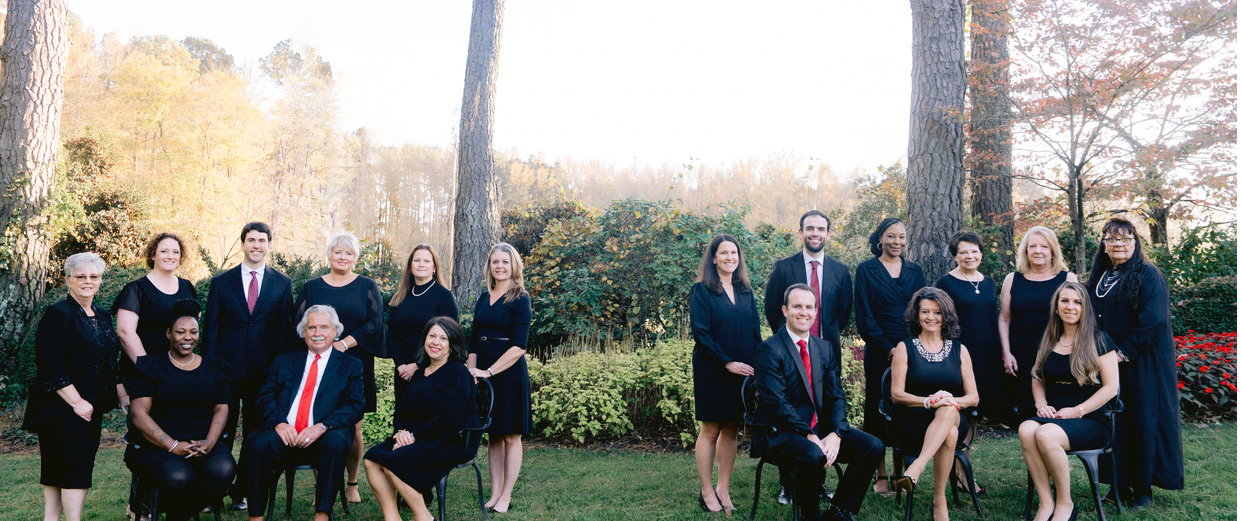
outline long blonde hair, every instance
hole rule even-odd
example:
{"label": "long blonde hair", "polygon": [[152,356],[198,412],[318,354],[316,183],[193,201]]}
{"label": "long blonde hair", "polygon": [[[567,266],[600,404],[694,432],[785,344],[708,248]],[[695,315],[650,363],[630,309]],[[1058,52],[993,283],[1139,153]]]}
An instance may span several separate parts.
{"label": "long blonde hair", "polygon": [[1027,253],[1027,249],[1031,235],[1036,234],[1042,236],[1048,243],[1052,253],[1052,273],[1058,273],[1062,271],[1067,271],[1068,267],[1064,260],[1061,248],[1057,238],[1051,229],[1041,226],[1034,226],[1028,230],[1022,239],[1017,250],[1016,271],[1023,274],[1029,272],[1031,268]]}
{"label": "long blonde hair", "polygon": [[520,256],[514,247],[507,243],[501,242],[492,247],[487,257],[487,261],[485,273],[488,290],[496,289],[496,282],[490,270],[490,263],[493,255],[497,252],[505,252],[510,256],[511,266],[510,284],[508,289],[505,294],[503,301],[507,303],[511,302],[516,299],[524,293],[524,282],[522,274],[523,270],[523,263]]}
{"label": "long blonde hair", "polygon": [[1044,363],[1065,331],[1065,325],[1058,313],[1060,296],[1064,290],[1072,290],[1077,292],[1082,304],[1078,326],[1073,339],[1073,347],[1070,356],[1071,373],[1079,385],[1099,384],[1099,373],[1101,369],[1098,351],[1099,344],[1103,342],[1096,327],[1089,294],[1084,286],[1077,282],[1066,281],[1056,289],[1051,305],[1048,325],[1042,338],[1031,373],[1034,378],[1042,381]]}

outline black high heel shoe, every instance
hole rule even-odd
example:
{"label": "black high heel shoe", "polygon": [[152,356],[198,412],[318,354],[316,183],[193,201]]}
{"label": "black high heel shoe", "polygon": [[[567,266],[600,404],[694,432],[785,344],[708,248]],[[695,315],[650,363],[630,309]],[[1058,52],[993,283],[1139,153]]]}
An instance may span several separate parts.
{"label": "black high heel shoe", "polygon": [[1069,518],[1068,517],[1068,521],[1074,521],[1077,519],[1078,513],[1078,509],[1076,505],[1077,504],[1075,504]]}
{"label": "black high heel shoe", "polygon": [[[706,503],[703,494],[700,492],[699,500],[701,508],[706,512],[716,514],[720,513],[724,511],[722,504],[720,510],[711,510]],[[719,501],[717,495],[717,503]]]}

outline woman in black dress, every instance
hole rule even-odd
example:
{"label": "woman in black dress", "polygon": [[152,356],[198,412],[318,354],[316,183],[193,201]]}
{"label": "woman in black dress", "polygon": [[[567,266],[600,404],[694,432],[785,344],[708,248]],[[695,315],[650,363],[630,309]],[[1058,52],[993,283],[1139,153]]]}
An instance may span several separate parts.
{"label": "woman in black dress", "polygon": [[[881,388],[882,376],[895,352],[896,344],[906,336],[905,312],[912,297],[917,290],[926,286],[925,276],[920,266],[901,257],[906,243],[906,227],[898,218],[885,218],[869,237],[870,251],[875,258],[860,263],[855,272],[855,301],[857,330],[865,343],[864,366],[866,389],[863,430],[886,442],[886,430],[883,418],[878,411],[878,405],[882,397]],[[891,489],[885,463],[878,466],[874,491],[887,494]]]}
{"label": "woman in black dress", "polygon": [[418,369],[417,360],[421,357],[423,332],[429,320],[434,317],[443,316],[458,321],[458,310],[454,295],[444,282],[438,256],[430,244],[419,244],[411,251],[397,289],[389,303],[390,309],[387,328],[387,349],[394,362],[394,396],[401,397],[407,383]]}
{"label": "woman in black dress", "polygon": [[66,258],[64,270],[69,297],[46,308],[37,326],[35,345],[36,376],[31,386],[22,428],[37,435],[40,454],[40,482],[44,488],[45,508],[44,519],[60,519],[62,511],[66,520],[75,521],[81,518],[85,496],[92,483],[93,465],[100,440],[102,416],[125,394],[117,379],[116,365],[121,346],[106,310],[92,303],[106,265],[95,253],[79,253]]}
{"label": "woman in black dress", "polygon": [[[699,502],[703,509],[712,512],[727,511],[730,515],[734,507],[729,495],[729,487],[737,449],[737,434],[744,415],[740,391],[744,377],[752,375],[755,352],[761,340],[756,302],[747,274],[743,255],[736,239],[727,234],[715,236],[705,252],[698,271],[698,279],[691,289],[690,306],[692,333],[695,343],[692,361],[695,399],[695,417],[702,425],[694,447],[701,488]],[[712,487],[712,471],[718,461],[718,484]]]}
{"label": "woman in black dress", "polygon": [[[1171,327],[1169,290],[1166,280],[1159,270],[1145,258],[1135,227],[1125,219],[1113,218],[1102,228],[1102,238],[1087,287],[1098,321],[1098,326],[1115,340],[1120,356],[1120,393],[1126,408],[1116,417],[1117,427],[1114,443],[1121,499],[1136,509],[1152,505],[1152,485],[1168,490],[1179,490],[1185,487],[1175,348]],[[1103,475],[1110,479],[1111,473],[1104,470]]]}
{"label": "woman in black dress", "polygon": [[1077,282],[1076,275],[1068,271],[1056,236],[1049,228],[1036,226],[1027,231],[1020,243],[1017,252],[1016,271],[1005,276],[1001,291],[998,331],[1003,354],[1003,370],[1008,376],[1001,376],[1005,402],[1004,407],[1008,425],[1013,425],[1033,412],[1033,401],[1030,371],[1042,337],[1047,327],[1053,296],[1057,288],[1066,281]]}
{"label": "woman in black dress", "polygon": [[124,457],[131,472],[144,476],[147,486],[159,487],[160,503],[168,521],[177,521],[191,518],[204,507],[216,504],[226,492],[235,474],[236,466],[227,444],[219,443],[228,415],[228,373],[216,359],[201,357],[193,353],[199,342],[198,303],[194,299],[175,303],[171,312],[174,319],[165,331],[169,349],[165,356],[146,356],[139,358],[130,386],[133,401],[131,430],[127,437],[130,443]]}
{"label": "woman in black dress", "polygon": [[459,434],[462,429],[479,426],[474,379],[465,364],[468,357],[463,334],[455,321],[447,317],[435,317],[428,320],[423,332],[423,348],[419,353],[419,364],[402,395],[398,396],[393,420],[394,434],[390,439],[368,450],[365,457],[367,476],[386,521],[401,521],[395,496],[398,492],[410,506],[415,521],[433,520],[424,500],[434,486],[456,465],[469,460],[462,455],[477,452],[477,446],[467,447]]}
{"label": "woman in black dress", "polygon": [[468,365],[475,378],[488,378],[494,389],[494,402],[488,442],[488,464],[492,494],[485,506],[496,512],[507,512],[512,506],[512,492],[522,464],[522,436],[531,434],[532,422],[530,380],[525,356],[532,315],[530,296],[524,289],[523,264],[517,251],[508,243],[500,243],[492,247],[488,257],[486,276],[488,292],[479,296],[475,308]]}
{"label": "woman in black dress", "polygon": [[[1038,521],[1065,521],[1076,517],[1076,508],[1071,497],[1070,466],[1065,451],[1097,449],[1105,446],[1112,436],[1111,426],[1104,413],[1118,390],[1119,380],[1115,347],[1107,334],[1097,329],[1086,288],[1077,282],[1064,282],[1054,294],[1054,314],[1042,339],[1032,369],[1032,389],[1037,416],[1024,421],[1018,429],[1022,452],[1039,498],[1039,507],[1034,518]],[[1051,481],[1056,483],[1056,493],[1053,500]]]}
{"label": "woman in black dress", "polygon": [[[374,357],[387,357],[383,342],[383,312],[382,295],[376,283],[370,278],[354,273],[353,269],[361,252],[360,242],[351,232],[333,234],[327,241],[326,256],[331,271],[327,275],[305,282],[294,305],[295,317],[301,317],[311,305],[330,305],[336,310],[343,325],[339,340],[333,342],[333,347],[361,361],[363,365],[363,377],[366,395],[365,412],[375,412],[377,394],[374,369]],[[355,438],[346,459],[347,475],[346,498],[351,504],[362,501],[357,489],[357,478],[363,449],[362,421],[355,427]]]}
{"label": "woman in black dress", "polygon": [[182,239],[172,233],[160,233],[149,240],[145,248],[146,263],[150,270],[148,274],[127,284],[121,291],[114,302],[112,312],[117,316],[117,328],[126,356],[120,363],[121,376],[129,375],[137,358],[144,355],[161,356],[168,351],[168,344],[165,332],[171,319],[172,305],[181,300],[197,298],[192,282],[174,275],[183,260],[183,254],[186,250]]}
{"label": "woman in black dress", "polygon": [[929,462],[934,461],[933,520],[949,519],[945,488],[955,461],[954,456],[958,441],[967,435],[968,421],[961,410],[978,404],[979,397],[973,374],[970,354],[966,347],[955,340],[960,330],[952,301],[946,293],[936,288],[919,289],[910,302],[905,314],[910,337],[898,343],[892,361],[891,384],[891,399],[897,406],[893,413],[894,441],[907,448],[921,447],[919,455],[893,484],[911,494]]}

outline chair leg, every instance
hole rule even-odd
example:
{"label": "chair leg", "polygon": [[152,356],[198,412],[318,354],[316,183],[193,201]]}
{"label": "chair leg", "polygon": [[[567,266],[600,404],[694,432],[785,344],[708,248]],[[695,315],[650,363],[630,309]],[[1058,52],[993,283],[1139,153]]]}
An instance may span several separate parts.
{"label": "chair leg", "polygon": [[[489,521],[489,517],[485,505],[483,498],[482,482],[481,477],[481,471],[477,463],[472,461],[471,464],[476,473],[477,487],[477,494],[480,508],[484,521]],[[442,508],[441,511],[441,516],[440,521],[444,520]]]}
{"label": "chair leg", "polygon": [[904,521],[911,521],[912,517],[913,501],[915,493],[911,492],[905,495],[905,508]]}
{"label": "chair leg", "polygon": [[442,520],[445,519],[445,496],[446,492],[447,474],[436,484],[436,491],[439,515],[438,519]]}
{"label": "chair leg", "polygon": [[1099,491],[1098,462],[1098,458],[1097,454],[1090,454],[1086,455],[1078,454],[1078,458],[1082,461],[1088,475],[1089,480],[1098,515],[1099,521],[1106,521]]}
{"label": "chair leg", "polygon": [[751,510],[750,520],[754,521],[756,514],[757,507],[761,490],[761,484],[762,470],[766,459],[760,459],[756,469],[754,484],[754,497]]}
{"label": "chair leg", "polygon": [[1123,504],[1120,498],[1120,488],[1116,473],[1116,468],[1114,452],[1109,450],[1107,454],[1111,461],[1112,486],[1111,487],[1112,494],[1118,510],[1118,514],[1124,512]]}
{"label": "chair leg", "polygon": [[[969,490],[971,498],[980,518],[985,518],[985,514],[981,506],[977,493],[977,488],[972,469],[972,464],[966,453],[962,452],[957,455],[957,461],[962,467],[966,477],[966,481],[965,485]],[[954,499],[956,496],[954,486]]]}
{"label": "chair leg", "polygon": [[1023,521],[1029,521],[1033,503],[1034,491],[1034,485],[1032,475],[1027,471],[1027,484],[1026,499],[1023,517]]}

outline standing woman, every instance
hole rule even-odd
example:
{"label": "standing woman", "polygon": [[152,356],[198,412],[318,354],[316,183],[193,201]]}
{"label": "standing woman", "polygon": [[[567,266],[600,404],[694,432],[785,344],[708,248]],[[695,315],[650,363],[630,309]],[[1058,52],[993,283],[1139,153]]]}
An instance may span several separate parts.
{"label": "standing woman", "polygon": [[494,245],[489,253],[486,274],[488,293],[479,296],[475,308],[470,351],[467,364],[474,378],[489,378],[495,391],[491,425],[488,429],[488,463],[492,494],[485,506],[495,512],[508,512],[512,506],[512,492],[522,464],[522,436],[531,434],[532,422],[530,380],[525,356],[532,315],[531,298],[524,288],[522,260],[516,250],[506,242]]}
{"label": "standing woman", "polygon": [[[703,257],[696,282],[691,289],[690,309],[692,330],[695,345],[692,359],[695,398],[695,416],[702,424],[695,446],[696,463],[701,485],[699,503],[703,509],[712,512],[726,511],[730,516],[734,507],[729,495],[729,487],[737,449],[737,435],[744,413],[740,395],[743,378],[754,374],[753,364],[757,347],[761,340],[756,302],[747,274],[744,260],[737,239],[725,234],[714,237]],[[712,470],[718,460],[718,486],[712,487]]]}
{"label": "standing woman", "polygon": [[458,311],[454,295],[444,282],[438,256],[430,244],[419,244],[411,251],[396,291],[389,303],[390,309],[387,329],[387,349],[394,362],[394,396],[401,397],[408,382],[418,369],[417,361],[423,349],[422,342],[423,332],[430,318],[441,316],[451,318],[454,322],[458,320]]}
{"label": "standing woman", "polygon": [[[1128,220],[1113,218],[1105,224],[1087,287],[1100,329],[1107,332],[1117,343],[1120,360],[1120,384],[1125,410],[1117,416],[1117,427],[1114,444],[1121,500],[1130,503],[1133,508],[1144,508],[1152,505],[1152,485],[1173,491],[1183,489],[1184,478],[1175,347],[1171,328],[1169,290],[1166,280],[1159,270],[1145,258],[1135,227]],[[1103,476],[1112,476],[1105,470]]]}
{"label": "standing woman", "polygon": [[[1023,455],[1039,498],[1039,507],[1034,519],[1038,521],[1065,521],[1076,517],[1078,511],[1071,498],[1070,465],[1065,451],[1098,449],[1105,446],[1112,436],[1112,426],[1104,414],[1119,386],[1116,349],[1109,336],[1096,328],[1087,289],[1077,282],[1065,282],[1055,293],[1052,315],[1032,368],[1032,390],[1035,400],[1036,416],[1023,422],[1018,429]],[[1053,499],[1050,482],[1054,480],[1057,493]]]}
{"label": "standing woman", "polygon": [[36,376],[30,392],[22,428],[37,435],[40,452],[40,482],[44,487],[45,521],[59,521],[62,511],[67,521],[80,521],[87,489],[91,488],[93,466],[100,440],[102,416],[123,397],[122,406],[127,406],[124,390],[117,382],[116,363],[121,346],[106,310],[92,303],[105,268],[105,262],[95,253],[78,253],[65,260],[64,271],[69,297],[46,308],[36,330],[35,356]]}
{"label": "standing woman", "polygon": [[197,298],[192,282],[174,275],[183,260],[184,242],[177,235],[165,232],[154,236],[145,247],[146,264],[150,270],[146,275],[129,283],[123,288],[114,302],[112,311],[117,316],[117,329],[126,355],[121,361],[120,367],[122,376],[130,374],[138,357],[145,355],[164,355],[168,349],[168,342],[165,331],[171,319],[173,305],[180,300]]}
{"label": "standing woman", "polygon": [[1054,293],[1066,281],[1077,282],[1076,275],[1068,271],[1057,239],[1051,230],[1042,226],[1034,226],[1024,236],[1017,249],[1016,271],[1005,276],[1001,291],[998,331],[1003,353],[1003,370],[1009,377],[1003,377],[1004,412],[1013,424],[1033,413],[1034,402],[1031,384],[1031,369],[1042,337],[1047,327]]}
{"label": "standing woman", "polygon": [[[859,333],[865,343],[864,364],[866,389],[863,430],[886,442],[886,429],[883,418],[877,409],[882,397],[881,385],[883,372],[888,368],[896,346],[907,335],[905,312],[915,292],[927,285],[921,266],[902,258],[903,250],[906,245],[906,227],[899,218],[885,218],[869,237],[870,250],[874,258],[860,263],[855,272],[855,288],[856,322]],[[885,463],[878,466],[874,491],[885,494],[892,491]]]}
{"label": "standing woman", "polygon": [[[311,305],[328,305],[335,309],[343,326],[339,340],[333,342],[332,347],[360,360],[363,365],[363,376],[366,398],[365,412],[376,412],[376,388],[373,357],[387,357],[383,344],[383,308],[381,291],[372,279],[352,272],[361,251],[359,240],[352,233],[342,232],[329,237],[326,247],[327,260],[331,271],[322,277],[307,281],[300,291],[294,306],[296,316],[301,317]],[[347,479],[346,498],[351,504],[362,501],[357,489],[358,473],[363,448],[362,421],[355,426],[355,438],[346,458]]]}

